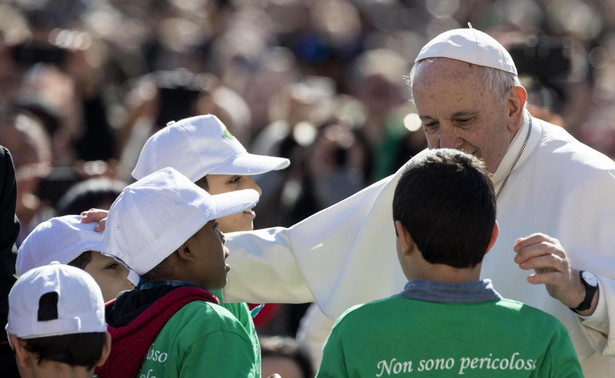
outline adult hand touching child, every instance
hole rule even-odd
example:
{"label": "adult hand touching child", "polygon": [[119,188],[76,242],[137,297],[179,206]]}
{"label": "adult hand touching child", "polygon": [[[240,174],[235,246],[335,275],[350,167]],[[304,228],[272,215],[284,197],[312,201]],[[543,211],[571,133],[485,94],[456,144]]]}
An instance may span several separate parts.
{"label": "adult hand touching child", "polygon": [[84,223],[89,223],[96,222],[98,223],[94,230],[98,232],[103,232],[105,228],[107,215],[108,215],[108,210],[92,208],[88,210],[81,213],[81,217],[82,217],[81,221]]}
{"label": "adult hand touching child", "polygon": [[[572,267],[565,251],[558,239],[540,233],[536,233],[531,235],[517,239],[513,248],[516,253],[514,261],[524,270],[534,269],[535,273],[528,275],[527,281],[532,284],[545,284],[547,290],[550,295],[571,309],[575,309],[584,301],[587,290],[581,281],[579,271]],[[104,231],[108,211],[100,209],[91,209],[82,213],[82,222],[88,223],[93,222],[99,222],[95,229],[100,232]],[[593,296],[590,307],[584,310],[576,310],[580,315],[587,316],[592,314],[597,306],[599,295],[599,287]]]}
{"label": "adult hand touching child", "polygon": [[513,248],[516,253],[514,260],[522,270],[534,269],[535,273],[531,274],[526,278],[530,284],[545,284],[547,290],[550,295],[571,309],[575,309],[578,314],[586,316],[591,315],[597,307],[599,289],[595,291],[589,308],[582,310],[577,308],[585,299],[587,290],[580,277],[580,272],[572,267],[565,251],[558,239],[540,233],[537,233],[517,239]]}

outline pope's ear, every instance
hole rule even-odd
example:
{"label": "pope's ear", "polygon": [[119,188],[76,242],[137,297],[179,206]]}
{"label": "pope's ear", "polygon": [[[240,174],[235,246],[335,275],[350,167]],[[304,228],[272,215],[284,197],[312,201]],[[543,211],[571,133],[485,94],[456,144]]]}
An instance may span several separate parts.
{"label": "pope's ear", "polygon": [[521,126],[524,112],[525,105],[527,97],[527,92],[523,87],[519,86],[515,86],[510,89],[509,94],[507,99],[508,109],[508,115],[507,126],[510,132],[516,133]]}

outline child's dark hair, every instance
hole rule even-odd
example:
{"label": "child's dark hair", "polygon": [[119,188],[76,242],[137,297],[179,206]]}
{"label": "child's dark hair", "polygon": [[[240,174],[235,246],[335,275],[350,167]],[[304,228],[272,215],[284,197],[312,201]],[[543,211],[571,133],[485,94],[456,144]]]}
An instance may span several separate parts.
{"label": "child's dark hair", "polygon": [[25,349],[37,356],[39,365],[44,360],[49,360],[66,363],[72,366],[85,366],[90,370],[94,368],[96,364],[100,359],[105,342],[105,332],[94,332],[92,333],[82,333],[54,336],[26,339]]}
{"label": "child's dark hair", "polygon": [[77,214],[92,208],[100,208],[106,203],[112,203],[122,191],[126,184],[121,181],[101,177],[88,179],[75,184],[60,198],[56,207],[58,216]]}
{"label": "child's dark hair", "polygon": [[[167,257],[161,262],[149,271],[142,275],[141,274],[141,279],[145,282],[151,282],[164,280],[172,272],[172,268],[170,264],[169,257]],[[176,253],[177,251],[173,252]]]}
{"label": "child's dark hair", "polygon": [[470,268],[481,262],[489,244],[496,219],[496,201],[493,186],[484,164],[479,159],[460,151],[449,149],[437,149],[411,160],[399,181],[395,191],[393,202],[393,218],[400,221],[406,228],[426,261],[433,264],[444,264],[458,268]]}
{"label": "child's dark hair", "polygon": [[80,255],[67,264],[81,269],[85,271],[85,267],[92,261],[92,251],[85,251]]}
{"label": "child's dark hair", "polygon": [[195,182],[196,185],[203,189],[207,191],[209,190],[209,186],[207,178],[207,175],[204,176]]}

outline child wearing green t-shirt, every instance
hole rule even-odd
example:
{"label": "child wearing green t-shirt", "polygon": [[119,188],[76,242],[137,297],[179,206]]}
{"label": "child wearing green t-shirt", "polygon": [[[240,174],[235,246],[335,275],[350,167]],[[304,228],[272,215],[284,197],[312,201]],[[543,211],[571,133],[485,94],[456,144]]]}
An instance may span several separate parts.
{"label": "child wearing green t-shirt", "polygon": [[[166,167],[172,167],[203,189],[212,195],[247,189],[256,190],[260,196],[262,192],[251,176],[283,169],[289,166],[290,160],[283,158],[249,153],[215,115],[200,115],[171,122],[148,139],[141,151],[132,175],[137,180]],[[245,328],[251,338],[257,360],[257,376],[260,376],[260,347],[251,312],[245,302],[229,303],[224,301],[222,289],[211,291],[220,299],[220,305],[232,313]],[[256,212],[252,208],[218,219],[219,228],[223,233],[252,230]],[[84,221],[88,222],[106,217],[106,211],[91,211]]]}
{"label": "child wearing green t-shirt", "polygon": [[250,336],[243,325],[226,309],[218,305],[218,298],[209,290],[219,290],[226,285],[229,268],[225,261],[229,254],[223,233],[218,229],[217,219],[252,208],[258,202],[258,192],[252,189],[242,190],[212,196],[173,168],[163,168],[126,187],[114,202],[109,211],[103,238],[102,252],[122,262],[141,276],[142,282],[133,290],[106,304],[105,313],[112,340],[111,354],[105,365],[96,369],[97,377],[182,377],[186,376],[245,377],[260,377],[260,366]]}
{"label": "child wearing green t-shirt", "polygon": [[401,268],[409,281],[402,292],[397,295],[351,308],[338,319],[324,347],[323,358],[317,377],[377,377],[400,376],[437,377],[449,376],[484,377],[583,377],[580,365],[565,327],[553,316],[518,302],[502,298],[494,289],[488,279],[480,279],[482,259],[496,241],[499,229],[496,220],[496,204],[493,186],[483,163],[475,157],[457,150],[438,149],[428,151],[411,160],[397,185],[393,201],[393,215],[397,240],[397,253]]}
{"label": "child wearing green t-shirt", "polygon": [[[174,168],[212,195],[245,189],[253,189],[262,194],[261,188],[254,181],[251,176],[289,167],[290,161],[284,158],[249,153],[216,116],[209,114],[187,118],[172,122],[149,138],[142,149],[132,175],[136,180],[167,166]],[[249,333],[257,356],[257,363],[260,367],[260,350],[258,338],[252,316],[247,304],[243,302],[231,303],[225,301],[222,290],[213,291],[220,298],[220,304],[228,310],[239,320]],[[256,214],[252,208],[218,219],[219,229],[224,233],[253,230],[253,224]]]}

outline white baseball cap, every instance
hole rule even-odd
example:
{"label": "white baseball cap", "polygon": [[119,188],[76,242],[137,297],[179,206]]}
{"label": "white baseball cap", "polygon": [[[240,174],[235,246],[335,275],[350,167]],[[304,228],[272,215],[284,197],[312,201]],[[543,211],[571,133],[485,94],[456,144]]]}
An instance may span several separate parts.
{"label": "white baseball cap", "polygon": [[517,75],[517,69],[511,56],[507,50],[497,41],[486,33],[470,27],[450,30],[442,33],[426,44],[421,50],[415,60],[415,63],[428,58],[435,58],[440,57],[454,59],[478,65],[494,68]]}
{"label": "white baseball cap", "polygon": [[[103,233],[94,231],[97,223],[83,223],[79,215],[67,215],[52,218],[39,224],[27,237],[19,247],[16,262],[16,271],[19,276],[36,267],[49,264],[54,261],[64,264],[68,264],[85,252],[89,251],[102,252]],[[135,285],[139,282],[139,276],[131,270],[127,278]]]}
{"label": "white baseball cap", "polygon": [[[78,268],[56,262],[49,265],[44,265],[30,270],[22,275],[13,286],[9,294],[9,310],[6,331],[20,338],[25,339],[81,333],[103,332],[107,330],[104,314],[104,303],[101,290],[93,278],[86,272]],[[47,311],[41,311],[41,306],[47,307]]]}
{"label": "white baseball cap", "polygon": [[215,195],[211,195],[173,168],[167,167],[145,177],[126,187],[112,205],[109,211],[103,238],[103,253],[110,255],[121,261],[140,275],[147,273],[165,259],[211,220],[246,210],[256,205],[259,197],[258,192],[252,189],[241,190]]}
{"label": "white baseball cap", "polygon": [[79,215],[67,215],[52,218],[39,224],[27,237],[22,243],[19,248],[16,261],[16,269],[18,274],[23,274],[29,270],[39,266],[49,264],[53,261],[57,261],[63,264],[69,263],[86,251],[102,251],[103,233],[94,231],[97,223],[82,223]]}
{"label": "white baseball cap", "polygon": [[172,122],[149,138],[141,151],[132,175],[137,180],[145,176],[165,167],[173,167],[194,182],[209,174],[244,175],[255,175],[286,168],[290,163],[289,159],[262,155],[250,154],[233,135],[229,132],[224,124],[214,115],[203,115],[187,118],[176,122]]}

